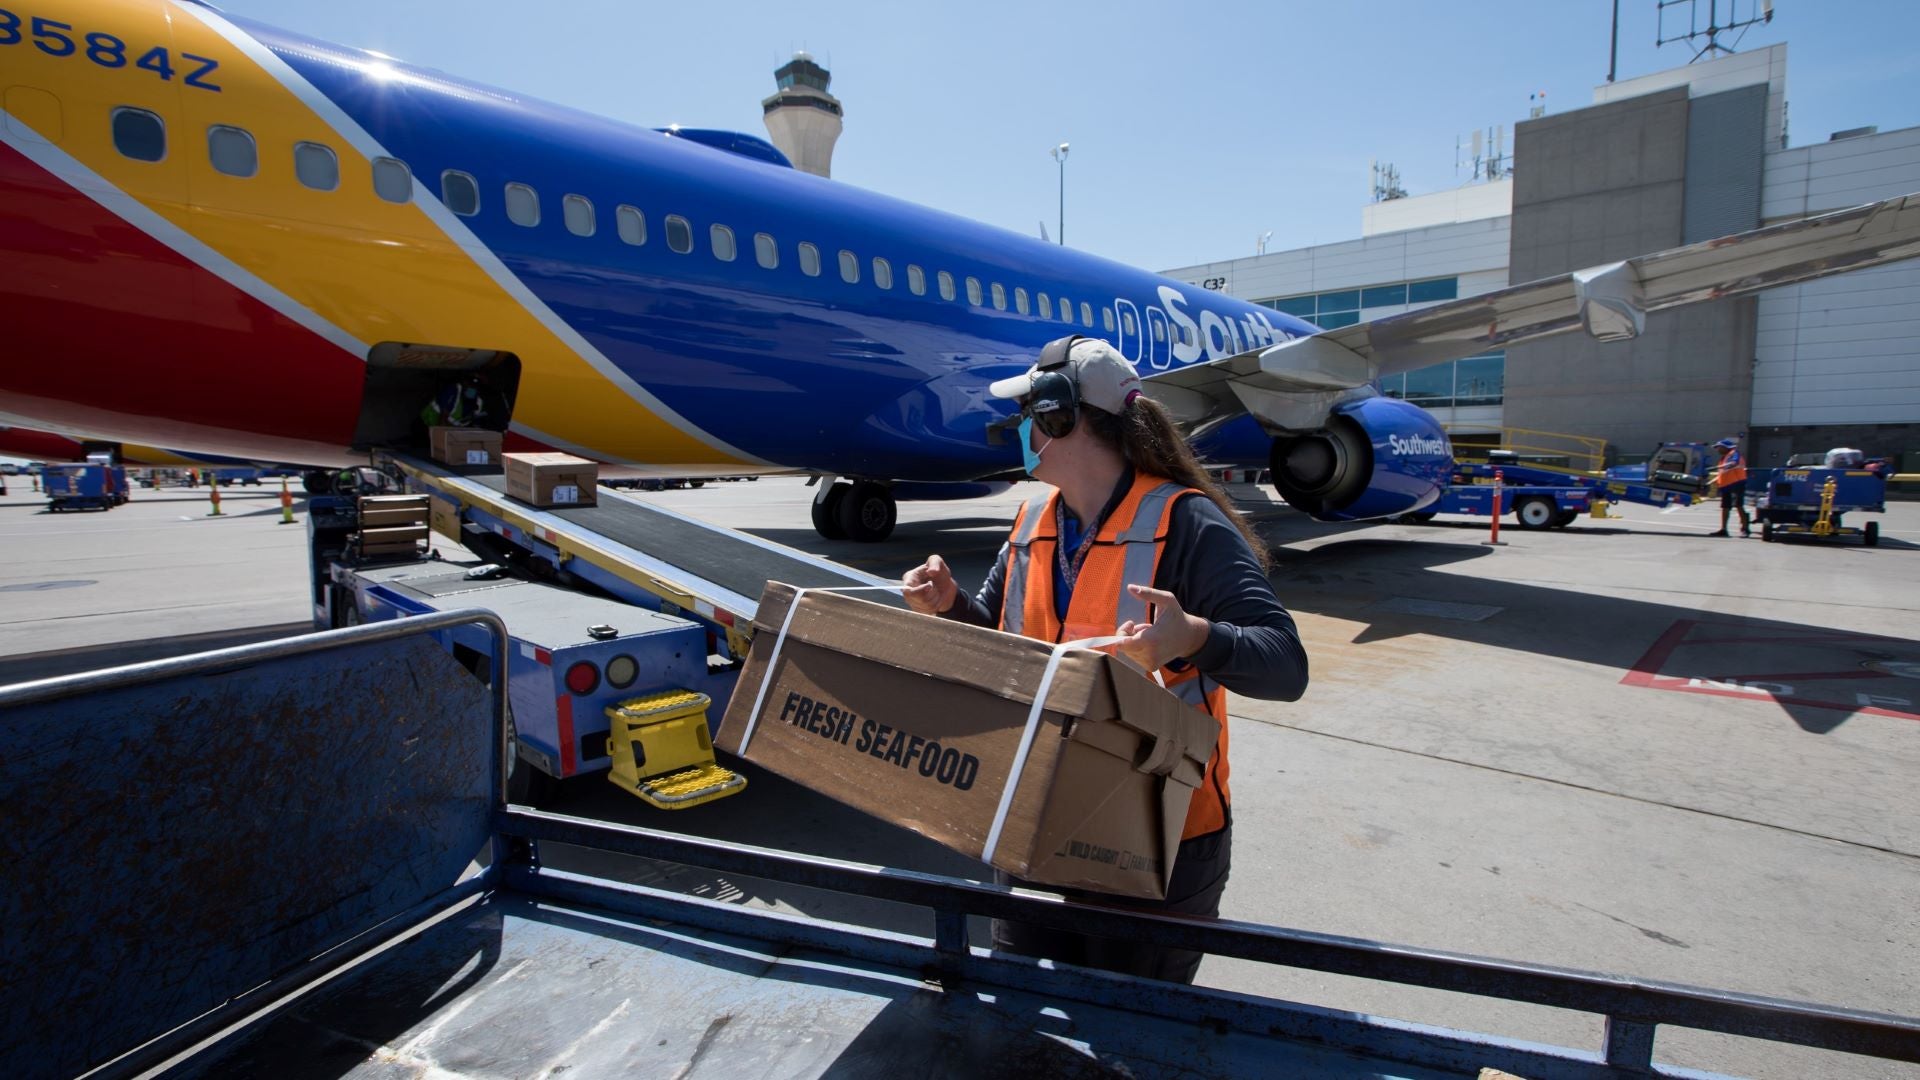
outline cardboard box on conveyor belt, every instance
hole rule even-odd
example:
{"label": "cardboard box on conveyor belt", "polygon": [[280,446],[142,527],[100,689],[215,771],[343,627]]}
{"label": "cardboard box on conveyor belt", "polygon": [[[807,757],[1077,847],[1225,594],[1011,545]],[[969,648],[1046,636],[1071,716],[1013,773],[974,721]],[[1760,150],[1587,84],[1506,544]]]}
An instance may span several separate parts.
{"label": "cardboard box on conveyor belt", "polygon": [[[804,592],[774,581],[760,597],[752,648],[714,744],[785,777],[1029,881],[1147,898],[1163,898],[1191,797],[1219,734],[1212,717],[1181,702],[1120,659],[1087,648],[1063,650],[1049,681],[1050,643],[926,616],[826,591]],[[1041,708],[1032,707],[1045,681]]]}
{"label": "cardboard box on conveyor belt", "polygon": [[595,505],[598,466],[596,462],[562,453],[507,453],[501,455],[507,483],[507,495],[540,508],[558,508]]}
{"label": "cardboard box on conveyor belt", "polygon": [[430,455],[434,461],[457,466],[497,466],[501,462],[502,433],[484,429],[447,426],[429,427]]}

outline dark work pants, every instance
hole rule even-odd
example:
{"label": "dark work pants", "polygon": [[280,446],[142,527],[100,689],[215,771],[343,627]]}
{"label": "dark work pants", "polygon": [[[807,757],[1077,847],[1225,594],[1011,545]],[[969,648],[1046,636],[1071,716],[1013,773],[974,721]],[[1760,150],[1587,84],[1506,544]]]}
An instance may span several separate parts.
{"label": "dark work pants", "polygon": [[[1203,956],[1202,952],[1145,945],[1135,941],[1091,936],[1027,924],[995,920],[991,926],[994,949],[1134,975],[1182,983],[1192,983]],[[1071,899],[1133,906],[1151,910],[1210,916],[1217,915],[1229,872],[1231,821],[1225,829],[1180,843],[1167,897],[1157,901],[1027,883],[996,870],[998,883],[1060,892]]]}

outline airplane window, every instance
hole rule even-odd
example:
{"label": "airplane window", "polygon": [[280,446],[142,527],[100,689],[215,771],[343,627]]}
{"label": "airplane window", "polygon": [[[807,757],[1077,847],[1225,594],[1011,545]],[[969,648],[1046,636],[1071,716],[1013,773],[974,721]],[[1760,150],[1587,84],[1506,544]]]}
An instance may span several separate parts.
{"label": "airplane window", "polygon": [[1050,296],[1043,292],[1037,295],[1038,312],[1040,317],[1049,320],[1053,319],[1053,309]]}
{"label": "airplane window", "polygon": [[778,251],[776,241],[767,233],[756,233],[755,240],[756,258],[761,267],[769,269],[778,268]]}
{"label": "airplane window", "polygon": [[323,144],[301,141],[294,144],[294,159],[296,178],[306,187],[321,191],[333,191],[339,187],[339,168],[337,156],[331,148]]}
{"label": "airplane window", "polygon": [[387,157],[379,157],[372,160],[373,183],[376,194],[386,201],[403,204],[411,201],[412,189],[412,177],[408,166],[399,160]]}
{"label": "airplane window", "polygon": [[617,229],[621,240],[630,245],[637,246],[644,245],[646,241],[646,223],[644,214],[636,208],[629,205],[619,205],[616,212]]}
{"label": "airplane window", "polygon": [[1014,302],[1017,313],[1024,315],[1029,314],[1029,301],[1027,291],[1023,288],[1016,287],[1014,291]]}
{"label": "airplane window", "polygon": [[507,215],[514,224],[526,227],[536,227],[540,220],[540,211],[537,193],[531,186],[519,183],[510,183],[505,186],[505,198]]}
{"label": "airplane window", "polygon": [[1115,321],[1112,307],[1103,307],[1101,311],[1102,325],[1104,330],[1111,333],[1115,328]]}
{"label": "airplane window", "polygon": [[851,252],[843,249],[839,253],[838,259],[840,271],[843,280],[849,283],[858,283],[860,279],[860,270],[858,258]]}
{"label": "airplane window", "polygon": [[950,301],[955,299],[955,286],[954,281],[950,273],[945,271],[938,271],[937,278],[939,293],[942,299]]}
{"label": "airplane window", "polygon": [[983,304],[983,297],[981,283],[976,277],[968,276],[965,280],[968,299],[970,303],[977,306]]}
{"label": "airplane window", "polygon": [[872,261],[872,270],[875,284],[879,289],[890,290],[893,286],[893,276],[890,263],[886,258],[876,257]]}
{"label": "airplane window", "polygon": [[116,149],[126,157],[139,161],[158,162],[164,158],[166,145],[164,123],[158,115],[145,110],[123,107],[114,109],[111,115],[112,136]]}
{"label": "airplane window", "polygon": [[1133,314],[1129,311],[1121,311],[1122,324],[1124,328],[1124,333],[1130,336],[1136,333],[1136,323]]}
{"label": "airplane window", "polygon": [[1060,316],[1061,320],[1069,323],[1073,323],[1072,301],[1066,298],[1061,298],[1059,305]]}
{"label": "airplane window", "polygon": [[819,254],[816,246],[808,242],[801,242],[798,246],[800,267],[806,276],[818,277],[821,271]]}
{"label": "airplane window", "polygon": [[735,236],[730,227],[716,224],[710,227],[710,243],[714,255],[719,261],[730,262],[735,260],[737,253]]}
{"label": "airplane window", "polygon": [[996,310],[1006,310],[1007,304],[1007,298],[1005,288],[998,282],[991,284],[990,288],[993,305]]}
{"label": "airplane window", "polygon": [[1156,342],[1166,341],[1166,336],[1165,327],[1163,323],[1156,321],[1151,323],[1153,338]]}
{"label": "airplane window", "polygon": [[596,228],[595,208],[588,198],[575,194],[570,194],[563,197],[563,219],[568,231],[578,236],[586,237],[594,235]]}
{"label": "airplane window", "polygon": [[1093,317],[1090,303],[1084,301],[1080,303],[1080,315],[1081,323],[1089,328],[1093,326]]}
{"label": "airplane window", "polygon": [[691,253],[693,242],[690,223],[683,217],[676,215],[668,215],[665,220],[667,241],[669,248],[676,253],[683,254]]}
{"label": "airplane window", "polygon": [[442,173],[442,201],[450,211],[461,216],[472,216],[480,210],[480,200],[476,182],[470,174],[454,170],[448,170]]}
{"label": "airplane window", "polygon": [[907,269],[909,290],[916,296],[924,295],[926,290],[925,274],[922,268],[914,264],[909,264]]}
{"label": "airplane window", "polygon": [[208,131],[208,151],[211,164],[216,171],[229,176],[248,178],[255,176],[258,170],[257,147],[251,134],[240,128],[223,125],[212,125]]}

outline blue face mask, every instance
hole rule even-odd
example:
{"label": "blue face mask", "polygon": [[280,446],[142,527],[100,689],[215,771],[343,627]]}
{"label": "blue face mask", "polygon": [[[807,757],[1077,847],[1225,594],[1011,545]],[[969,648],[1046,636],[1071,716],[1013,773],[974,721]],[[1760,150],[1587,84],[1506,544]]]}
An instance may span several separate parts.
{"label": "blue face mask", "polygon": [[1041,453],[1032,448],[1032,439],[1033,419],[1029,416],[1022,419],[1018,429],[1025,468],[1029,475],[1033,475],[1041,463]]}

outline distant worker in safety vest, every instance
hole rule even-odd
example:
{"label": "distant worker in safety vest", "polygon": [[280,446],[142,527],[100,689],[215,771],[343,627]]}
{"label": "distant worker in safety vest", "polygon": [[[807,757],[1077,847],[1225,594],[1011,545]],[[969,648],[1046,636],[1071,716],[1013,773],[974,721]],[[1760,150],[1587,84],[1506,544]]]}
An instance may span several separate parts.
{"label": "distant worker in safety vest", "polygon": [[1721,500],[1720,529],[1708,535],[1718,537],[1728,537],[1729,514],[1737,510],[1742,526],[1742,537],[1751,537],[1750,519],[1744,502],[1746,474],[1744,460],[1733,438],[1723,438],[1714,444],[1720,460],[1713,472],[1714,482],[1720,493]]}
{"label": "distant worker in safety vest", "polygon": [[[1021,404],[1019,435],[1028,472],[1054,488],[1023,506],[991,572],[975,596],[963,594],[938,554],[905,575],[906,601],[916,611],[1054,642],[1117,634],[1128,639],[1113,648],[1148,672],[1158,671],[1169,690],[1219,721],[1220,739],[1189,809],[1163,909],[1216,916],[1229,871],[1231,827],[1226,689],[1251,697],[1292,701],[1304,694],[1309,666],[1294,623],[1267,581],[1267,549],[1197,463],[1190,448],[1158,404],[1141,396],[1141,381],[1129,363],[1105,341],[1071,336],[1049,343],[1028,373],[992,384],[992,394]],[[995,946],[1008,951],[1180,982],[1192,982],[1202,954],[996,921]]]}
{"label": "distant worker in safety vest", "polygon": [[439,388],[434,398],[421,409],[420,418],[428,428],[439,426],[470,427],[481,426],[490,418],[486,389],[479,378],[469,375]]}

